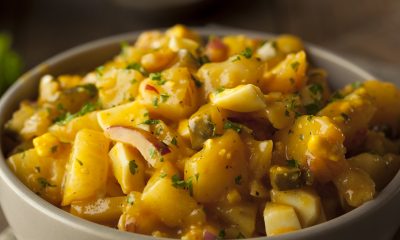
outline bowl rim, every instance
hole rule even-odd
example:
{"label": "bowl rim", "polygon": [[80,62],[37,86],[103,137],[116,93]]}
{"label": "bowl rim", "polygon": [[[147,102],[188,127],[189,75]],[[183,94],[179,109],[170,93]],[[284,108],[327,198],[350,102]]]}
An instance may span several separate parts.
{"label": "bowl rim", "polygon": [[[53,220],[79,230],[95,236],[110,237],[110,239],[132,239],[132,237],[136,237],[144,239],[155,239],[155,237],[140,234],[123,232],[119,230],[98,224],[72,215],[53,205],[36,195],[17,178],[7,166],[3,152],[0,149],[0,179],[30,206]],[[376,212],[396,195],[400,193],[400,173],[397,173],[390,183],[382,190],[376,198],[349,212],[326,222],[302,229],[298,231],[277,236],[264,237],[257,237],[256,239],[276,240],[283,239],[291,240],[313,236],[321,232],[330,231],[339,228],[345,224],[350,224],[359,218],[374,214]],[[42,74],[47,66],[56,65],[67,59],[84,52],[104,47],[109,45],[118,44],[126,40],[130,42],[135,40],[142,31],[134,31],[103,38],[82,44],[60,53],[50,58],[27,72],[18,79],[7,91],[0,100],[0,110],[7,106],[7,99],[22,87],[24,81],[32,81],[34,76]],[[307,50],[313,55],[323,58],[340,66],[360,76],[364,79],[376,79],[373,75],[347,60],[331,52],[313,44],[306,43]],[[190,27],[203,36],[214,34],[221,35],[242,34],[254,37],[269,39],[277,35],[263,32],[234,28]],[[1,125],[0,134],[0,144],[2,141],[3,127]],[[162,29],[149,29],[152,30],[164,30]]]}

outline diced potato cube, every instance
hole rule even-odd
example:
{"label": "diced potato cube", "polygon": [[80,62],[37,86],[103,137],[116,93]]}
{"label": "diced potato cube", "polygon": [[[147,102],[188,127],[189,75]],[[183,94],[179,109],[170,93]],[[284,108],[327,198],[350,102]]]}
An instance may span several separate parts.
{"label": "diced potato cube", "polygon": [[296,213],[293,207],[285,204],[274,203],[268,202],[265,207],[263,214],[264,218],[265,228],[267,236],[272,236],[286,233],[302,229],[300,223]]}
{"label": "diced potato cube", "polygon": [[48,132],[46,133],[33,139],[33,144],[39,156],[44,157],[50,156],[56,154],[60,145],[60,143],[58,139],[52,134]]}
{"label": "diced potato cube", "polygon": [[13,113],[12,118],[6,123],[5,128],[10,131],[17,133],[21,131],[24,126],[25,121],[31,117],[35,112],[35,108],[30,104],[26,101],[22,101],[20,105],[19,109]]}
{"label": "diced potato cube", "polygon": [[250,112],[259,111],[265,108],[266,106],[263,94],[260,89],[256,86],[251,84],[247,84],[245,85],[240,85],[234,88],[224,90],[224,91],[211,94],[210,99],[211,103],[219,107],[230,110],[238,112]]}
{"label": "diced potato cube", "polygon": [[333,102],[324,107],[318,114],[320,116],[326,116],[333,120],[333,121],[342,131],[345,137],[345,146],[350,150],[356,149],[362,143],[371,120],[377,110],[371,97],[364,88],[359,88],[344,98]]}
{"label": "diced potato cube", "polygon": [[181,120],[179,123],[177,131],[178,133],[184,140],[189,141],[190,141],[190,135],[189,124],[188,119],[183,119],[185,120]]}
{"label": "diced potato cube", "polygon": [[297,95],[293,94],[283,94],[276,92],[265,95],[266,105],[265,111],[261,111],[265,116],[275,129],[283,129],[293,124],[299,113],[301,113],[301,100]]}
{"label": "diced potato cube", "polygon": [[63,195],[62,206],[68,205],[73,201],[85,200],[96,196],[104,189],[107,180],[109,159],[108,155],[110,140],[105,137],[103,133],[87,129],[83,129],[77,133],[70,158],[67,168],[67,174],[64,185],[64,191]]}
{"label": "diced potato cube", "polygon": [[233,88],[239,85],[248,84],[253,84],[259,87],[259,79],[261,78],[263,69],[263,64],[254,58],[248,58],[241,55],[237,55],[230,58],[223,62],[210,63],[205,64],[199,69],[197,74],[199,78],[204,84],[205,95],[204,96],[206,100],[211,93],[222,88]]}
{"label": "diced potato cube", "polygon": [[13,155],[6,160],[11,169],[24,184],[33,191],[41,196],[48,201],[56,205],[60,204],[62,195],[61,190],[65,167],[70,152],[70,148],[66,147],[61,149],[55,157],[42,157],[38,155],[36,150],[32,149]]}
{"label": "diced potato cube", "polygon": [[141,198],[144,206],[159,217],[160,220],[169,227],[175,227],[182,226],[189,217],[192,212],[199,208],[196,201],[190,196],[188,191],[174,182],[179,175],[168,176],[170,174],[162,175],[158,173],[151,178],[144,190]]}
{"label": "diced potato cube", "polygon": [[101,131],[101,129],[98,123],[96,114],[98,113],[96,112],[91,112],[89,113],[84,115],[73,119],[64,125],[60,124],[56,124],[52,125],[49,129],[49,132],[53,134],[55,136],[62,142],[72,143],[73,142],[78,131],[82,130],[83,129],[89,129],[97,131]]}
{"label": "diced potato cube", "polygon": [[228,129],[223,136],[207,140],[204,144],[204,148],[186,161],[185,168],[185,179],[187,180],[192,179],[194,198],[198,201],[204,203],[213,202],[219,199],[223,194],[227,193],[228,189],[235,186],[239,188],[245,186],[247,182],[247,158],[245,152],[244,146],[237,132]]}
{"label": "diced potato cube", "polygon": [[248,146],[249,150],[251,153],[249,159],[249,169],[252,173],[252,179],[256,179],[258,180],[263,178],[268,174],[268,170],[271,164],[272,153],[273,145],[273,140],[257,141],[251,138],[249,140],[245,140],[246,145]]}
{"label": "diced potato cube", "polygon": [[141,155],[137,150],[133,148],[118,142],[114,146],[109,153],[111,159],[111,163],[113,172],[121,187],[124,193],[127,194],[132,191],[142,191],[145,184],[144,180],[145,168],[145,161]]}
{"label": "diced potato cube", "polygon": [[168,67],[168,66],[176,56],[176,54],[170,50],[162,48],[153,52],[144,55],[141,59],[141,63],[143,67],[144,68],[149,72],[157,72],[163,70]]}
{"label": "diced potato cube", "polygon": [[367,92],[374,100],[375,105],[378,110],[373,116],[371,123],[373,125],[386,125],[391,127],[395,131],[399,131],[400,127],[400,107],[392,107],[397,105],[400,98],[400,91],[393,83],[377,81],[367,81],[363,83],[363,88],[365,88]]}
{"label": "diced potato cube", "polygon": [[271,199],[273,203],[285,204],[293,207],[298,215],[302,228],[311,226],[317,223],[320,218],[321,210],[321,202],[319,197],[313,190],[309,189],[300,189],[284,191],[280,191],[273,189],[271,191]]}
{"label": "diced potato cube", "polygon": [[179,67],[175,68],[171,68],[159,74],[151,74],[149,78],[143,80],[139,87],[140,97],[139,101],[153,114],[160,115],[167,119],[173,120],[177,120],[185,118],[189,116],[197,109],[198,103],[198,93],[190,72],[187,68]]}
{"label": "diced potato cube", "polygon": [[304,50],[304,45],[302,41],[299,37],[292,35],[287,34],[283,34],[283,35],[278,36],[275,40],[277,47],[279,51],[285,53],[285,54],[294,53]]}
{"label": "diced potato cube", "polygon": [[27,119],[24,123],[24,125],[20,133],[23,138],[23,139],[28,140],[41,135],[45,133],[50,125],[51,125],[51,121],[50,117],[51,117],[48,111],[44,109],[42,109],[37,111]]}
{"label": "diced potato cube", "polygon": [[121,69],[111,68],[111,69],[101,74],[98,74],[98,79],[95,86],[99,89],[99,99],[103,107],[108,108],[132,101],[137,97],[139,85],[143,78],[142,74],[138,71],[131,69]]}
{"label": "diced potato cube", "polygon": [[305,76],[307,68],[306,54],[303,50],[295,54],[291,54],[287,55],[286,59],[284,60],[272,69],[265,74],[264,75],[261,90],[266,93],[273,92],[293,93],[297,91],[304,85],[306,80]]}
{"label": "diced potato cube", "polygon": [[241,53],[243,51],[247,48],[254,49],[258,46],[260,42],[258,40],[250,38],[244,35],[230,35],[223,37],[223,39],[222,40],[224,44],[228,46],[229,51],[228,55],[230,56]]}
{"label": "diced potato cube", "polygon": [[189,51],[192,55],[196,56],[197,54],[197,49],[199,48],[199,44],[195,41],[190,39],[177,37],[174,36],[169,39],[168,46],[172,51],[177,52],[181,49],[185,49]]}
{"label": "diced potato cube", "polygon": [[291,161],[299,165],[299,166],[310,170],[314,177],[321,182],[327,182],[331,180],[336,176],[343,171],[346,166],[345,156],[345,149],[343,145],[344,137],[340,129],[327,117],[322,117],[308,116],[304,115],[296,119],[294,125],[290,128],[288,128],[278,131],[275,136],[275,143],[279,142],[283,144],[286,160]]}
{"label": "diced potato cube", "polygon": [[116,224],[123,211],[124,206],[127,204],[127,197],[121,196],[122,197],[99,198],[95,200],[88,200],[84,201],[72,202],[71,205],[70,213],[81,218],[83,218],[93,222],[104,224]]}
{"label": "diced potato cube", "polygon": [[334,183],[338,190],[339,196],[345,200],[349,206],[357,207],[370,200],[372,200],[375,194],[375,183],[368,174],[359,168],[351,167],[342,172],[338,177],[334,179]]}
{"label": "diced potato cube", "polygon": [[191,30],[185,26],[181,24],[178,24],[166,30],[165,35],[172,37],[185,38],[190,39],[197,42],[200,42],[201,39],[197,32]]}
{"label": "diced potato cube", "polygon": [[97,117],[98,123],[103,130],[104,130],[111,126],[129,126],[138,127],[146,130],[150,129],[148,125],[144,124],[145,121],[149,119],[149,114],[145,107],[137,101],[132,102],[124,104],[119,106],[97,112]]}

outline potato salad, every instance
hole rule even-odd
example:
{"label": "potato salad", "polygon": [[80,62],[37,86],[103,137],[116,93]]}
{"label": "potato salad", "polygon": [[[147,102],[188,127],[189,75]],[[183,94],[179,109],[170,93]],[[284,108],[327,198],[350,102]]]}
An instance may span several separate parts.
{"label": "potato salad", "polygon": [[400,90],[390,83],[374,80],[352,83],[341,89],[331,89],[328,81],[329,73],[313,64],[301,39],[291,35],[281,35],[271,39],[256,39],[244,35],[202,36],[180,24],[163,31],[144,31],[134,43],[121,43],[121,52],[106,63],[83,75],[44,75],[40,80],[37,99],[23,101],[6,125],[8,154],[7,165],[25,185],[38,195],[52,204],[78,217],[123,231],[160,237],[204,240],[246,238],[284,234],[328,221],[370,201],[389,183],[400,167]]}

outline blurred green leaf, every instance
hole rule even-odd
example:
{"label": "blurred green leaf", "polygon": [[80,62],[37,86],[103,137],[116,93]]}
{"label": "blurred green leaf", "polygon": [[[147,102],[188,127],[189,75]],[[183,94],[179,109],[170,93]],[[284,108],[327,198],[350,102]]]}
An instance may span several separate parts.
{"label": "blurred green leaf", "polygon": [[20,76],[22,68],[22,62],[20,56],[11,49],[12,37],[8,34],[4,33],[0,33],[0,96],[6,91],[8,87],[12,85],[19,76]]}

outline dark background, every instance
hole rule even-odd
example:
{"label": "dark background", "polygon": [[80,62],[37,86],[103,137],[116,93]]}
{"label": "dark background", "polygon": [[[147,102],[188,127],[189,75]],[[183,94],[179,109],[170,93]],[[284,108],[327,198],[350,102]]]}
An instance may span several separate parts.
{"label": "dark background", "polygon": [[400,0],[251,0],[243,1],[233,0],[229,1],[220,0],[212,1],[188,0],[186,6],[164,7],[160,4],[151,5],[146,8],[139,8],[125,3],[134,3],[141,0],[0,0],[0,30],[11,32],[14,37],[14,47],[23,57],[26,70],[55,54],[59,52],[88,41],[115,34],[137,30],[161,27],[168,27],[178,22],[192,26],[206,26],[211,24],[277,33],[292,33],[298,35],[307,41],[321,45],[354,61],[378,76],[387,80],[391,80],[400,76]]}

